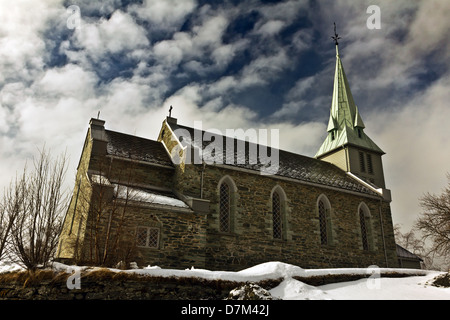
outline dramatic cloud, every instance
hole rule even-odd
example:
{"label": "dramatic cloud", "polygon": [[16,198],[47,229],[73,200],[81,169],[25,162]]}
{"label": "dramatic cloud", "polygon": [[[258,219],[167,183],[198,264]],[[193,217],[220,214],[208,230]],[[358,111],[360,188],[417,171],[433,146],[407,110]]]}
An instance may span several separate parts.
{"label": "dramatic cloud", "polygon": [[[331,39],[334,21],[341,37],[339,50],[354,97],[366,125],[366,132],[388,153],[383,157],[387,186],[392,189],[394,200],[392,204],[394,223],[401,223],[409,228],[419,212],[418,199],[426,191],[439,192],[444,185],[450,162],[447,138],[450,134],[448,101],[450,44],[448,40],[450,4],[445,1],[376,0],[369,3],[380,7],[381,29],[367,29],[367,2],[342,0],[323,3],[303,0],[267,1],[204,1],[184,0],[104,1],[22,0],[0,3],[0,172],[0,187],[5,187],[18,169],[44,144],[56,154],[65,150],[70,156],[69,181],[75,171],[90,118],[99,115],[110,129],[155,139],[170,106],[180,123],[193,126],[195,121],[202,121],[203,129],[252,128],[279,129],[281,148],[312,157],[325,137],[332,92],[335,61],[335,48]],[[69,28],[67,22],[74,14],[67,8],[72,4],[79,7],[79,27]]]}
{"label": "dramatic cloud", "polygon": [[384,158],[386,182],[393,194],[393,201],[392,208],[397,217],[402,217],[396,221],[410,227],[421,210],[418,206],[418,199],[428,192],[439,194],[447,183],[446,174],[450,172],[450,157],[448,136],[450,132],[446,122],[450,117],[450,110],[448,103],[450,96],[450,76],[448,75],[436,82],[423,93],[412,99],[403,107],[388,113],[372,113],[366,122],[366,126],[372,129],[374,140],[383,142],[381,146],[387,154]]}

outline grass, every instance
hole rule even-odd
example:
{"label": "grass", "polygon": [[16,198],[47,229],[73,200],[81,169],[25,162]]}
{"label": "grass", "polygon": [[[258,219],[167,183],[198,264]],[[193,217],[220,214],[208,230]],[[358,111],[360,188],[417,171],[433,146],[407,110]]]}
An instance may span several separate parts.
{"label": "grass", "polygon": [[450,286],[450,273],[446,273],[438,276],[432,280],[431,285],[438,287],[442,287],[449,288]]}

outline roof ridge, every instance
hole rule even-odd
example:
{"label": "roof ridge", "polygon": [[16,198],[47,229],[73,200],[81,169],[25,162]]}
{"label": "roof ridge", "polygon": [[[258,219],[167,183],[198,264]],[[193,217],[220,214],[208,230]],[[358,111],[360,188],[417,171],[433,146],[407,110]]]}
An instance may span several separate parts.
{"label": "roof ridge", "polygon": [[[270,146],[258,143],[255,143],[251,141],[239,139],[238,137],[233,137],[221,134],[220,136],[225,138],[229,138],[233,139],[237,141],[242,141],[246,143],[252,144],[261,145],[277,150],[284,153],[289,153],[293,155],[302,157],[314,160],[321,161],[313,157],[308,156],[293,152],[294,151],[284,150],[286,149],[277,148]],[[194,130],[200,130],[200,129],[195,128],[184,125],[181,125],[177,124],[177,126],[181,128],[181,127]],[[209,132],[211,131],[205,130],[201,130],[203,132]]]}
{"label": "roof ridge", "polygon": [[159,144],[159,141],[151,139],[144,137],[131,134],[121,132],[113,130],[110,130],[105,128],[105,132],[108,133],[108,132],[112,133],[119,134],[131,137],[140,139],[154,142],[158,142]]}

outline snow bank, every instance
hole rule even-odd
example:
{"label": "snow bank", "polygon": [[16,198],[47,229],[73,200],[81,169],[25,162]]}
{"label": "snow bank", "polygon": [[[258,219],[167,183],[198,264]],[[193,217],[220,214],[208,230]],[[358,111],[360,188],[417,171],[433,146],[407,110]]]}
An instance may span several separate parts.
{"label": "snow bank", "polygon": [[278,286],[269,291],[272,296],[284,300],[325,300],[329,299],[325,292],[316,287],[308,285],[300,281],[291,278],[287,278],[281,282]]}
{"label": "snow bank", "polygon": [[0,273],[12,272],[19,271],[23,270],[23,268],[16,264],[11,262],[4,261],[0,261]]}
{"label": "snow bank", "polygon": [[[236,272],[226,271],[213,271],[202,269],[191,268],[183,270],[175,269],[164,269],[157,266],[148,266],[141,269],[134,269],[124,270],[109,268],[114,272],[121,272],[152,276],[171,277],[195,277],[210,280],[221,280],[241,282],[257,282],[274,279],[283,279],[279,285],[268,292],[275,298],[286,300],[322,300],[326,299],[339,300],[362,300],[366,299],[375,300],[450,300],[450,288],[441,288],[429,285],[429,281],[444,272],[421,270],[383,268],[379,269],[370,268],[312,269],[303,269],[297,266],[279,262],[269,262]],[[295,279],[309,277],[329,275],[338,275],[336,274],[361,275],[374,275],[370,278],[319,286],[312,286]],[[55,262],[51,265],[54,271],[71,273],[75,271],[85,272],[100,269],[95,267],[73,266]],[[12,264],[0,263],[0,273],[13,271],[22,269]],[[411,277],[395,278],[387,278],[382,276],[383,273],[396,273],[411,274]]]}

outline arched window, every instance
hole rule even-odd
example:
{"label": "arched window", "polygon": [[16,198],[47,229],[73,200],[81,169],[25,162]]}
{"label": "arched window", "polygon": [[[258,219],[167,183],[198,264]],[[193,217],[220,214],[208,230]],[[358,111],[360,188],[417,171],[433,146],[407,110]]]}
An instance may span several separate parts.
{"label": "arched window", "polygon": [[275,191],[272,196],[272,203],[273,225],[273,238],[278,239],[282,239],[283,230],[282,221],[282,216],[281,199],[279,193]]}
{"label": "arched window", "polygon": [[236,224],[235,222],[236,216],[237,188],[233,180],[230,176],[226,175],[220,179],[217,190],[218,194],[218,206],[217,210],[218,228],[220,232],[236,232]]}
{"label": "arched window", "polygon": [[318,215],[320,234],[320,241],[322,245],[326,245],[331,243],[331,222],[330,215],[331,207],[329,202],[325,195],[321,195],[318,199],[317,205]]}
{"label": "arched window", "polygon": [[321,240],[321,244],[326,244],[328,243],[327,236],[327,223],[326,210],[324,202],[321,200],[319,200],[318,208],[319,212],[320,235]]}
{"label": "arched window", "polygon": [[366,219],[364,211],[361,208],[359,213],[360,219],[361,235],[362,245],[364,250],[368,250],[369,248],[367,230],[366,223]]}
{"label": "arched window", "polygon": [[230,187],[227,182],[223,182],[220,184],[219,193],[219,227],[220,231],[225,232],[230,232],[230,218],[231,214]]}
{"label": "arched window", "polygon": [[364,250],[371,250],[372,246],[371,222],[370,220],[371,218],[370,212],[367,206],[363,203],[361,203],[358,208],[358,214],[360,229],[360,234],[362,246],[363,251]]}
{"label": "arched window", "polygon": [[288,240],[288,229],[286,200],[287,198],[285,193],[281,186],[277,185],[271,190],[271,197],[272,229],[272,235],[273,239],[283,239]]}

